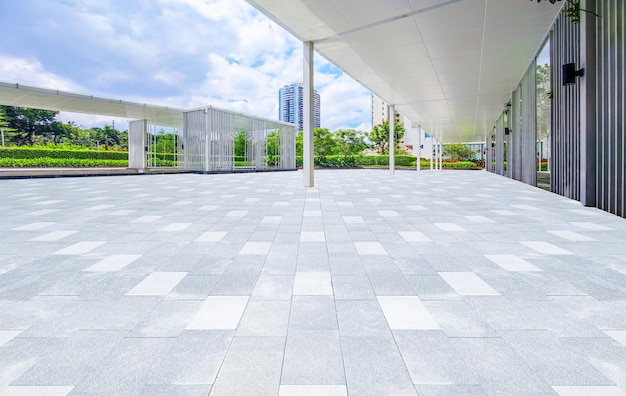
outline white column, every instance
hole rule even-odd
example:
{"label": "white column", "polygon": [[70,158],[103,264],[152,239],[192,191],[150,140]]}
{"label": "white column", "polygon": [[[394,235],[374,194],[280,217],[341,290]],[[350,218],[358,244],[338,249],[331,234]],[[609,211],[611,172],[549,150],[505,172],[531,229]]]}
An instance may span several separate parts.
{"label": "white column", "polygon": [[143,119],[129,122],[128,150],[129,164],[129,168],[134,169],[138,169],[141,173],[146,168],[147,160],[146,148],[147,144],[146,138],[147,132],[147,120]]}
{"label": "white column", "polygon": [[439,142],[439,170],[443,170],[443,142]]}
{"label": "white column", "polygon": [[436,154],[436,148],[434,139],[431,134],[431,145],[430,166],[430,170],[433,170],[433,164],[434,158]]}
{"label": "white column", "polygon": [[417,147],[416,166],[416,170],[419,172],[421,169],[420,158],[421,160],[421,154],[422,136],[422,132],[421,125],[418,125],[418,143]]}
{"label": "white column", "polygon": [[395,106],[390,104],[389,117],[389,166],[390,174],[394,176],[395,164]]}
{"label": "white column", "polygon": [[314,142],[313,138],[314,134],[314,42],[307,41],[303,43],[304,62],[303,75],[303,140],[303,183],[304,187],[314,187]]}
{"label": "white column", "polygon": [[213,112],[210,108],[209,110],[205,109],[204,112],[205,121],[204,126],[205,124],[204,137],[205,146],[204,148],[205,152],[204,165],[204,171],[207,172],[210,170],[211,158],[211,151],[210,153],[211,147],[210,140],[211,136],[210,135],[214,129],[213,120]]}

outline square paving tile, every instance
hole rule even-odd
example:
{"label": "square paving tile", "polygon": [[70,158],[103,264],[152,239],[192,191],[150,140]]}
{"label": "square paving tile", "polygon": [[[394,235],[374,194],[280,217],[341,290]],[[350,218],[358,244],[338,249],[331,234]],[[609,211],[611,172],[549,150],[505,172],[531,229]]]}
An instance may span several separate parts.
{"label": "square paving tile", "polygon": [[625,394],[626,363],[626,220],[488,172],[464,171],[439,172],[398,170],[393,177],[385,170],[316,170],[316,187],[303,188],[301,172],[200,175],[191,174],[9,180],[0,180],[2,222],[0,226],[0,394],[254,395],[525,395],[529,394],[602,395]]}

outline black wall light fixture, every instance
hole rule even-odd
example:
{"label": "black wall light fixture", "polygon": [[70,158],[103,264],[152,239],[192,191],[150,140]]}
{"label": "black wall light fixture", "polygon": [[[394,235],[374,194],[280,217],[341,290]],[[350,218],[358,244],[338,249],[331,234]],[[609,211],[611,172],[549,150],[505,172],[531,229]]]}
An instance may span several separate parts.
{"label": "black wall light fixture", "polygon": [[576,71],[576,63],[569,63],[562,66],[562,82],[564,86],[575,84],[576,80],[576,77],[580,77],[584,76],[584,67]]}
{"label": "black wall light fixture", "polygon": [[506,127],[505,126],[504,133],[505,135],[509,135],[511,131],[510,128]]}

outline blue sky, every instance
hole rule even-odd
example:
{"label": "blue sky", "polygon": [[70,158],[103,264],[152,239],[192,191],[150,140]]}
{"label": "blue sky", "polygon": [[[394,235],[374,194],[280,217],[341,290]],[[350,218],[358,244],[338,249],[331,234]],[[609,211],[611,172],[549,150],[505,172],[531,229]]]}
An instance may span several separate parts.
{"label": "blue sky", "polygon": [[[0,80],[54,89],[173,107],[191,107],[207,105],[278,119],[278,91],[284,84],[302,80],[302,46],[300,42],[242,0],[30,0],[8,1],[0,0]],[[369,92],[317,54],[316,61],[316,88],[321,96],[322,126],[334,130],[341,128],[371,129],[371,105]],[[63,114],[62,118],[86,127],[111,122],[111,118],[74,114]],[[116,126],[126,124],[121,120],[116,120]]]}

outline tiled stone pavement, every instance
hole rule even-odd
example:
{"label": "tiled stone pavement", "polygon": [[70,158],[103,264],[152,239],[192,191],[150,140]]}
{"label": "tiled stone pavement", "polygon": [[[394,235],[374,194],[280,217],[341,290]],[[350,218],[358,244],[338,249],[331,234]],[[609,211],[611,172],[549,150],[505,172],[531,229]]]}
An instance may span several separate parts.
{"label": "tiled stone pavement", "polygon": [[13,180],[0,180],[0,394],[7,395],[457,395],[626,395],[626,220],[541,190],[485,172],[398,172],[393,178],[384,170],[327,170],[316,172],[317,188],[304,189],[299,172],[215,175],[170,175]]}

